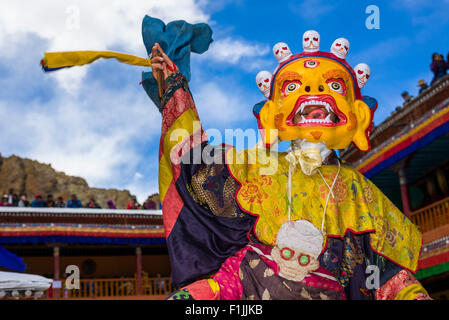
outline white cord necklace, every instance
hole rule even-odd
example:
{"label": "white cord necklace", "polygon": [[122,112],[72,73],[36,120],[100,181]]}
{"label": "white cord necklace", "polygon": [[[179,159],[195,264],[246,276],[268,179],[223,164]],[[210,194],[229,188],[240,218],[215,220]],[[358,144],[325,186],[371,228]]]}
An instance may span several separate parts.
{"label": "white cord necklace", "polygon": [[318,171],[321,177],[325,183],[329,190],[329,192],[327,196],[323,213],[321,229],[320,229],[323,235],[324,235],[324,227],[326,212],[331,193],[333,197],[335,200],[335,197],[333,193],[333,188],[335,184],[337,179],[340,172],[341,166],[340,162],[337,158],[338,166],[338,168],[337,173],[335,177],[331,186],[330,188],[329,185],[328,185],[319,168]]}
{"label": "white cord necklace", "polygon": [[[337,159],[338,164],[338,168],[337,173],[330,187],[321,172],[318,168],[318,172],[320,176],[328,188],[329,192],[327,196],[324,209],[322,219],[321,232],[324,236],[324,225],[327,208],[329,200],[331,195],[335,199],[334,193],[333,192],[333,188],[339,175],[341,167],[340,161]],[[290,162],[289,161],[288,180],[287,186],[288,196],[288,221],[291,221],[291,216],[292,204],[291,199],[292,179],[292,175],[294,171],[295,167],[295,165]]]}

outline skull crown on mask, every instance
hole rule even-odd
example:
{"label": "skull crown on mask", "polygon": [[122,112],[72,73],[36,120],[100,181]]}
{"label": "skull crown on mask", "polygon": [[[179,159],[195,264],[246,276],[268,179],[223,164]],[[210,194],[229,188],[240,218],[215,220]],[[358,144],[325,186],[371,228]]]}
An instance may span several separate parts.
{"label": "skull crown on mask", "polygon": [[320,34],[314,30],[308,30],[303,35],[301,41],[304,52],[293,55],[287,43],[279,42],[272,48],[276,59],[279,63],[273,73],[266,71],[259,72],[256,77],[257,86],[267,100],[254,109],[265,145],[269,148],[275,141],[290,141],[301,139],[314,143],[324,142],[331,149],[345,149],[352,141],[359,150],[366,151],[370,149],[369,136],[372,126],[373,113],[377,107],[377,102],[372,98],[365,100],[361,94],[360,89],[365,86],[370,76],[370,67],[362,62],[353,68],[345,61],[350,47],[349,41],[344,38],[339,38],[334,41],[329,52],[320,51],[321,41]]}

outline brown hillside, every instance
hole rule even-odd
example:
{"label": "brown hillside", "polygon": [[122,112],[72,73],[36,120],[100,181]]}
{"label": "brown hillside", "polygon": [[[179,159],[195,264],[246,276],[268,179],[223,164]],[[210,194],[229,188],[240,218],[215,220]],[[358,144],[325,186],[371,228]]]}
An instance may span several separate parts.
{"label": "brown hillside", "polygon": [[0,192],[7,194],[10,188],[14,189],[14,193],[20,194],[26,193],[30,201],[34,199],[35,193],[40,193],[46,200],[46,195],[52,193],[55,199],[59,196],[63,196],[65,203],[74,192],[82,202],[84,206],[88,201],[93,196],[102,208],[107,208],[107,200],[112,199],[118,208],[126,208],[127,203],[130,202],[132,196],[128,190],[90,188],[84,179],[79,177],[69,176],[62,172],[58,172],[49,165],[33,160],[23,158],[13,155],[9,157],[0,157]]}

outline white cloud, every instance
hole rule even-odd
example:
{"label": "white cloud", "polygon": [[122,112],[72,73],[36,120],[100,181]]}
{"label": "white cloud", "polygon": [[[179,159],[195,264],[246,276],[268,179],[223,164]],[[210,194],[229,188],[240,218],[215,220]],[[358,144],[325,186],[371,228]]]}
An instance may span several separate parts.
{"label": "white cloud", "polygon": [[252,44],[242,40],[234,39],[228,37],[213,42],[210,47],[210,49],[203,55],[212,60],[219,62],[232,64],[234,65],[242,61],[243,59],[248,58],[260,57],[266,55],[270,50],[268,46],[259,44]]}
{"label": "white cloud", "polygon": [[197,109],[202,121],[204,129],[214,128],[221,129],[232,127],[240,123],[251,119],[252,113],[249,95],[233,85],[232,82],[224,78],[219,78],[202,82],[198,89],[193,92]]}
{"label": "white cloud", "polygon": [[[178,1],[173,0],[155,1],[45,1],[2,1],[0,13],[0,64],[1,74],[0,110],[5,125],[0,127],[0,140],[3,155],[15,154],[51,164],[56,170],[85,178],[91,186],[120,188],[137,187],[129,190],[141,198],[158,190],[157,178],[158,152],[161,116],[138,83],[140,79],[140,71],[110,62],[89,67],[77,67],[48,74],[41,72],[38,62],[44,51],[87,50],[121,50],[128,53],[144,56],[146,52],[141,36],[141,24],[145,13],[167,22],[182,18],[191,23],[207,22],[208,16],[194,0]],[[80,12],[79,29],[67,28],[68,14],[73,13],[73,6],[78,7]],[[122,76],[120,87],[110,81],[106,74],[116,78]],[[91,70],[100,71],[100,75],[93,74]]]}
{"label": "white cloud", "polygon": [[91,185],[100,186],[123,185],[125,181],[131,180],[137,165],[144,161],[144,156],[136,143],[144,143],[157,136],[159,131],[160,115],[144,93],[129,88],[116,92],[91,83],[82,85],[83,96],[76,98],[66,95],[60,95],[46,102],[36,101],[27,106],[25,111],[23,106],[0,102],[0,110],[9,123],[15,123],[20,126],[3,126],[0,130],[1,137],[12,137],[11,140],[3,141],[4,150],[13,150],[20,155],[51,164],[56,170],[63,171],[70,175],[83,176]]}
{"label": "white cloud", "polygon": [[[150,195],[159,192],[157,183],[153,183],[149,184],[148,181],[147,181],[140,179],[134,179],[134,181],[133,181],[124,187],[125,189],[130,190],[132,194],[136,196],[139,203],[143,204],[143,203],[147,198]],[[154,169],[155,172],[157,172],[157,164]]]}
{"label": "white cloud", "polygon": [[134,176],[135,181],[136,180],[139,180],[143,178],[144,177],[140,172],[136,172]]}
{"label": "white cloud", "polygon": [[[46,74],[41,71],[38,63],[44,51],[100,49],[118,50],[142,56],[146,53],[141,37],[141,22],[145,13],[167,22],[181,18],[192,23],[208,21],[209,17],[202,11],[201,6],[191,1],[104,1],[95,1],[5,1],[0,12],[0,69],[8,71],[0,77],[0,109],[5,125],[0,128],[0,142],[4,155],[15,154],[51,164],[56,170],[85,178],[91,186],[100,187],[127,188],[142,201],[150,194],[158,191],[157,176],[158,152],[161,116],[138,83],[141,75],[132,67],[127,68],[114,62],[97,63],[93,66],[76,67]],[[251,108],[258,92],[256,87],[252,95],[237,87],[232,78],[209,78],[205,75],[195,74],[194,98],[206,128],[218,128],[231,127],[252,118]],[[214,42],[203,63],[212,60],[219,63],[242,66],[246,71],[265,67],[265,56],[271,50],[266,46],[224,37]],[[78,6],[80,12],[79,29],[67,28],[67,8],[73,14],[73,5]],[[109,87],[106,72],[112,77],[123,76],[120,87]],[[103,72],[97,76],[92,70]]]}
{"label": "white cloud", "polygon": [[94,1],[86,0],[46,0],[38,1],[28,0],[16,1],[2,1],[2,9],[0,13],[0,20],[3,30],[0,35],[7,33],[28,32],[36,33],[43,38],[50,40],[49,50],[68,50],[105,49],[111,46],[122,46],[134,53],[141,53],[143,48],[141,36],[141,25],[144,15],[148,14],[167,22],[181,18],[192,23],[207,21],[209,18],[193,0],[166,0],[162,1],[154,0],[130,0],[124,1],[98,0]]}
{"label": "white cloud", "polygon": [[[6,36],[11,35],[19,36],[29,33],[34,34],[49,42],[46,51],[94,50],[109,50],[113,48],[123,48],[127,53],[146,56],[146,51],[142,41],[141,30],[142,20],[145,14],[161,19],[166,22],[179,19],[183,19],[192,23],[207,22],[209,18],[193,0],[166,0],[162,1],[154,0],[130,0],[124,1],[98,0],[94,1],[86,0],[44,0],[40,1],[26,0],[16,1],[8,0],[2,2],[2,7],[0,11],[0,57],[14,50],[14,46],[20,42],[20,37],[15,37],[14,43],[6,42]],[[86,74],[85,70],[72,69],[67,71],[65,75],[56,74],[55,76],[62,87],[70,91],[77,88]]]}

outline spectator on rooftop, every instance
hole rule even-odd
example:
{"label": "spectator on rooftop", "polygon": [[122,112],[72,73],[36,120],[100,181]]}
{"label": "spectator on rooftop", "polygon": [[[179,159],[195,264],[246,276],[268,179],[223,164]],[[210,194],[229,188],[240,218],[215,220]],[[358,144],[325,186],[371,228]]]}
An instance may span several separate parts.
{"label": "spectator on rooftop", "polygon": [[14,192],[12,199],[12,206],[17,207],[19,202],[19,198],[17,194],[15,193]]}
{"label": "spectator on rooftop", "polygon": [[418,82],[418,86],[420,87],[419,92],[420,95],[424,90],[428,88],[428,85],[426,81],[422,79],[421,78]]}
{"label": "spectator on rooftop", "polygon": [[430,66],[431,71],[434,73],[434,77],[431,82],[431,85],[437,81],[439,79],[445,76],[449,67],[449,62],[445,61],[443,56],[441,54],[435,53],[432,56],[432,62]]}
{"label": "spectator on rooftop", "polygon": [[401,96],[402,96],[404,100],[404,104],[408,103],[409,102],[413,99],[413,96],[410,96],[408,92],[407,91],[403,91],[405,92],[402,92]]}
{"label": "spectator on rooftop", "polygon": [[108,200],[107,203],[109,209],[116,209],[116,207],[113,201],[114,200]]}
{"label": "spectator on rooftop", "polygon": [[91,208],[92,209],[96,208],[98,209],[102,207],[97,203],[93,197],[91,197],[89,201],[86,205],[85,207],[87,208]]}
{"label": "spectator on rooftop", "polygon": [[13,206],[14,205],[13,203],[14,189],[10,188],[12,189],[9,189],[8,200],[8,204],[9,206]]}
{"label": "spectator on rooftop", "polygon": [[161,206],[160,197],[158,193],[156,193],[149,196],[149,198],[153,201],[155,205],[155,209],[161,209]]}
{"label": "spectator on rooftop", "polygon": [[28,200],[27,199],[27,195],[23,193],[23,194],[20,195],[20,199],[18,203],[18,207],[29,207],[30,204]]}
{"label": "spectator on rooftop", "polygon": [[8,206],[8,195],[6,194],[4,194],[0,203],[0,206]]}
{"label": "spectator on rooftop", "polygon": [[150,210],[154,210],[156,209],[156,205],[154,201],[152,199],[150,195],[145,201],[143,205],[143,209]]}
{"label": "spectator on rooftop", "polygon": [[37,194],[36,193],[35,198],[31,203],[31,207],[45,207],[46,203],[47,202],[43,201],[42,196],[39,194]]}
{"label": "spectator on rooftop", "polygon": [[70,200],[68,200],[67,205],[68,208],[81,208],[82,206],[82,201],[77,198],[76,194],[72,194]]}
{"label": "spectator on rooftop", "polygon": [[132,209],[130,210],[137,209],[139,208],[139,205],[135,196],[133,196],[131,202],[130,201],[127,205],[127,209]]}
{"label": "spectator on rooftop", "polygon": [[46,207],[55,207],[55,201],[53,200],[53,196],[52,194],[48,194],[47,197],[46,203]]}
{"label": "spectator on rooftop", "polygon": [[65,208],[66,206],[65,202],[64,201],[62,196],[59,196],[57,199],[56,204],[55,202],[55,207],[61,208]]}

